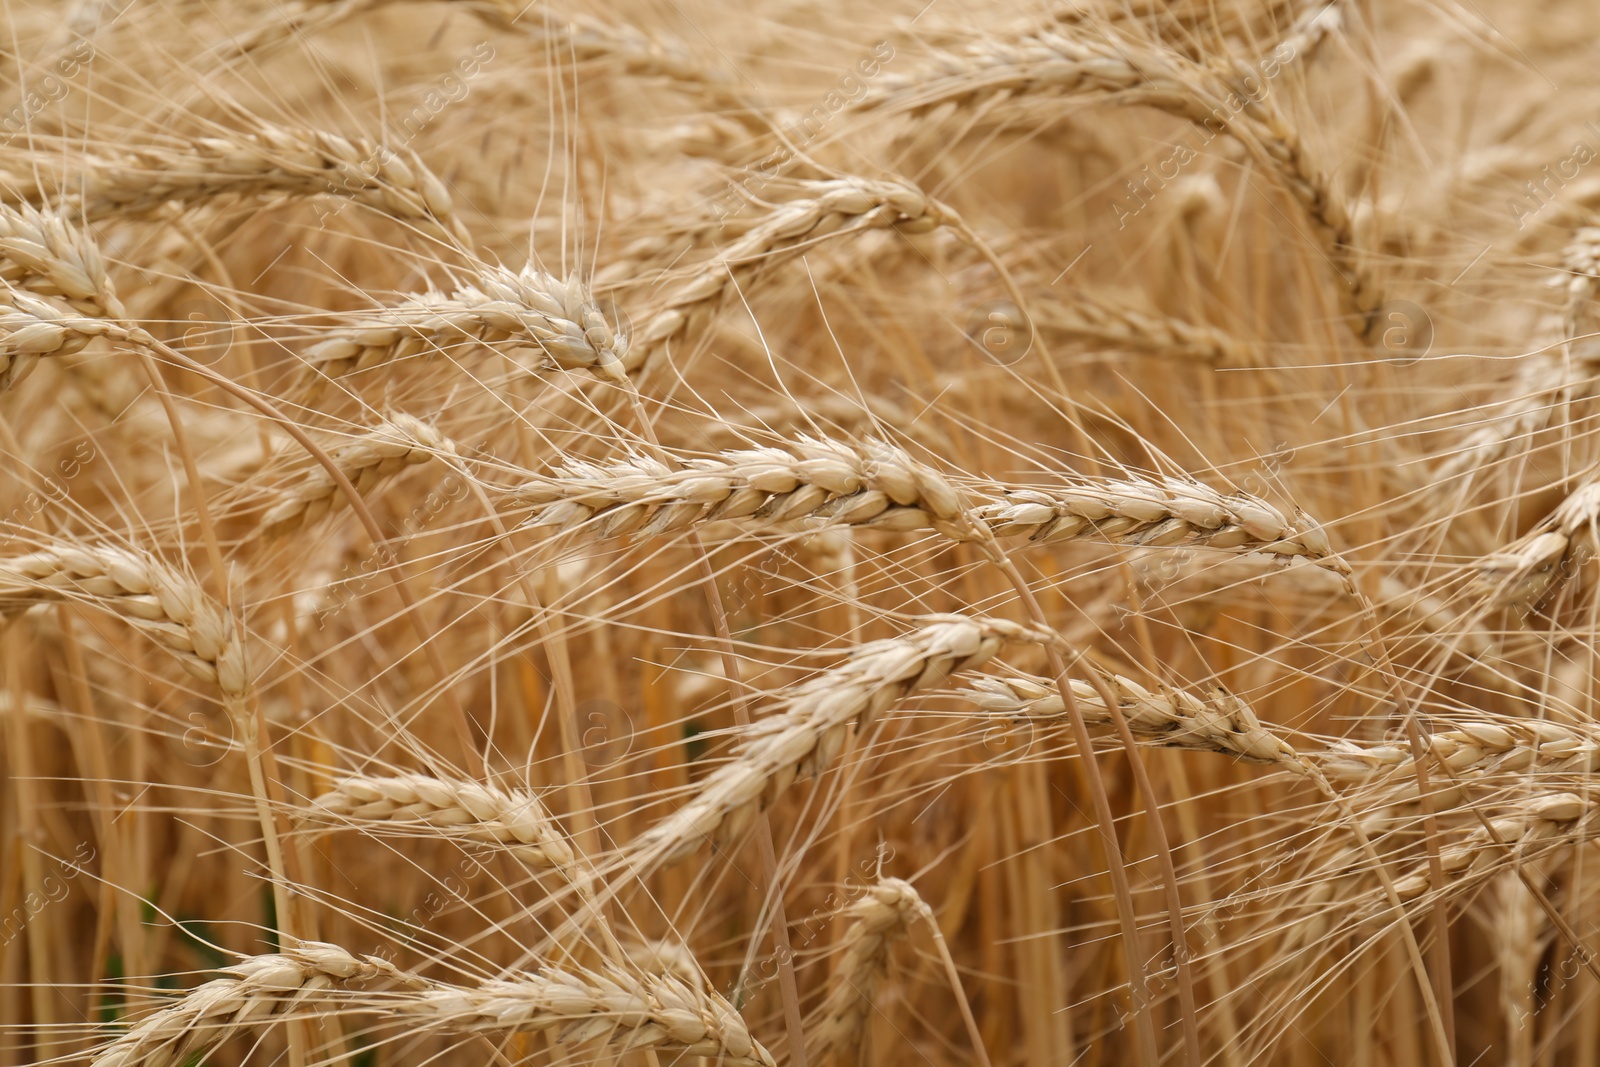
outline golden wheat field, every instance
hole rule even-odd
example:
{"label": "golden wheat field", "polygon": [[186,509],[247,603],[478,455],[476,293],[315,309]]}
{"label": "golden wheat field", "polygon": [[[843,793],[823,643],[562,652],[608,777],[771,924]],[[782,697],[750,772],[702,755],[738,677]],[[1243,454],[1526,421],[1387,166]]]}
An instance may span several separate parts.
{"label": "golden wheat field", "polygon": [[120,1067],[570,1065],[1520,1065],[1600,1065],[1600,204],[1600,9],[1582,0],[762,0],[76,0],[6,0],[0,39],[0,1063]]}

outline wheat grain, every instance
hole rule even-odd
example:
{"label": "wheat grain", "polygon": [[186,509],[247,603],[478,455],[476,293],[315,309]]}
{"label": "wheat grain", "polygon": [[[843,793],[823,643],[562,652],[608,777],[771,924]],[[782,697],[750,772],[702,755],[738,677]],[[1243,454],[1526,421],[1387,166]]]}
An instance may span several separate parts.
{"label": "wheat grain", "polygon": [[645,974],[672,977],[695,989],[703,989],[706,984],[706,976],[694,954],[683,942],[668,938],[645,938],[621,941],[622,956],[628,965]]}

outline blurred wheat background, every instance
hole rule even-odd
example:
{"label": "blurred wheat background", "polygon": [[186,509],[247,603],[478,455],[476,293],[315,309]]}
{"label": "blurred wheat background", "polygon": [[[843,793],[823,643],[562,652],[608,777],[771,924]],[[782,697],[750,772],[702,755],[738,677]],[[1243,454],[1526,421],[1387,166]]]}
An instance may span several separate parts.
{"label": "blurred wheat background", "polygon": [[0,1061],[132,1067],[521,1064],[1600,1064],[1596,543],[1600,543],[1600,75],[1597,9],[1574,0],[1147,0],[524,4],[519,0],[8,0],[0,74]]}

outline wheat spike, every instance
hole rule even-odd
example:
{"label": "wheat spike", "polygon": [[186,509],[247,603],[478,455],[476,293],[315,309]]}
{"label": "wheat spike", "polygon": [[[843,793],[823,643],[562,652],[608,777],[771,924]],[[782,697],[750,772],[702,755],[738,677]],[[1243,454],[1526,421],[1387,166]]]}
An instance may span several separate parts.
{"label": "wheat spike", "polygon": [[839,913],[849,924],[843,937],[844,955],[819,1012],[822,1019],[811,1035],[809,1055],[820,1063],[831,1054],[844,1061],[852,1052],[864,1063],[865,1051],[862,1042],[867,1019],[875,1006],[879,985],[887,974],[890,951],[906,934],[912,923],[921,918],[934,923],[931,911],[911,884],[903,879],[880,877],[875,884],[868,886]]}
{"label": "wheat spike", "polygon": [[[420,464],[442,455],[455,456],[455,444],[433,427],[411,415],[397,414],[390,416],[382,426],[330,450],[332,460],[360,492],[368,492],[381,481],[408,466]],[[264,536],[277,536],[313,524],[346,500],[325,468],[317,466],[309,467],[296,483],[282,492],[259,520]]]}
{"label": "wheat spike", "polygon": [[[1138,738],[1159,746],[1221,753],[1242,759],[1299,770],[1301,757],[1289,744],[1261,724],[1248,704],[1217,687],[1206,700],[1173,688],[1155,694],[1128,678],[1104,673],[1101,677],[1132,732]],[[1065,704],[1055,684],[1038,677],[997,677],[980,679],[957,695],[990,713],[1026,720],[1064,720]],[[1073,679],[1068,681],[1076,705],[1088,725],[1110,725],[1112,716],[1098,690],[1089,682]]]}
{"label": "wheat spike", "polygon": [[962,497],[943,476],[889,443],[870,439],[859,447],[803,436],[785,446],[730,451],[708,458],[683,460],[683,467],[673,470],[654,458],[639,457],[603,465],[577,460],[551,474],[533,476],[511,491],[513,502],[539,508],[531,524],[610,537],[626,535],[649,536],[674,532],[698,523],[728,519],[773,525],[800,521],[895,530],[937,529],[957,539],[970,540],[980,533],[966,521]]}
{"label": "wheat spike", "polygon": [[160,1067],[202,1056],[240,1031],[278,1021],[337,993],[342,983],[402,977],[391,965],[378,957],[358,957],[332,944],[304,942],[282,953],[252,957],[220,970],[229,977],[208,982],[184,994],[177,1003],[141,1020],[127,1032],[93,1055],[91,1067]]}
{"label": "wheat spike", "polygon": [[639,863],[676,861],[692,853],[705,838],[730,839],[800,776],[820,773],[836,757],[851,723],[864,732],[880,714],[915,692],[938,684],[951,675],[983,665],[1008,641],[1036,641],[1042,639],[1013,623],[953,616],[938,619],[909,636],[871,643],[856,649],[846,663],[787,694],[784,712],[762,720],[742,736],[731,760],[699,784],[692,799],[632,841],[626,851]]}
{"label": "wheat spike", "polygon": [[48,300],[7,286],[0,290],[0,392],[16,385],[32,371],[41,358],[76,353],[98,337],[120,342],[131,340],[135,335],[133,331],[115,322],[83,315],[64,310]]}
{"label": "wheat spike", "polygon": [[700,990],[670,975],[656,975],[610,967],[600,970],[550,970],[486,982],[473,988],[435,984],[419,993],[405,993],[389,1002],[395,1011],[423,1026],[454,1032],[553,1032],[559,1045],[578,1045],[601,1041],[620,1050],[659,1049],[712,1058],[726,1064],[774,1066],[772,1055],[754,1039],[734,1008],[716,993]]}
{"label": "wheat spike", "polygon": [[[446,186],[413,151],[315,129],[291,127],[251,120],[245,130],[221,130],[212,135],[131,148],[111,156],[91,156],[80,163],[82,180],[66,183],[67,201],[90,219],[140,217],[154,213],[170,202],[205,203],[226,196],[270,195],[304,197],[332,194],[361,202],[397,219],[436,222],[465,246],[471,241],[455,212]],[[37,189],[23,192],[30,200],[44,195]]]}
{"label": "wheat spike", "polygon": [[1199,482],[1168,478],[1083,481],[1067,490],[1006,489],[1003,500],[978,507],[973,514],[999,536],[1025,536],[1044,545],[1068,539],[1104,539],[1119,544],[1154,547],[1190,545],[1237,551],[1259,551],[1285,558],[1302,556],[1345,575],[1349,567],[1335,554],[1323,529],[1302,515],[1291,520],[1273,505],[1247,494],[1224,494]]}
{"label": "wheat spike", "polygon": [[1546,598],[1557,589],[1595,554],[1600,510],[1600,480],[1589,480],[1571,493],[1552,513],[1525,536],[1481,560],[1477,566],[1477,586],[1486,592],[1495,606],[1532,605]]}
{"label": "wheat spike", "polygon": [[97,245],[84,233],[54,212],[41,211],[27,205],[13,206],[0,204],[0,280],[41,295],[65,298],[73,309],[92,317],[123,318],[123,311]]}
{"label": "wheat spike", "polygon": [[[1344,298],[1357,314],[1360,332],[1367,332],[1383,299],[1377,284],[1359,257],[1352,208],[1309,159],[1294,128],[1269,95],[1251,96],[1239,105],[1242,79],[1255,73],[1247,64],[1229,60],[1197,61],[1159,43],[1151,43],[1107,23],[1076,26],[1071,33],[1045,29],[1012,38],[978,37],[959,50],[939,50],[919,71],[886,74],[856,106],[860,110],[924,115],[941,108],[960,114],[980,100],[1026,98],[1038,95],[1091,97],[1119,105],[1152,107],[1209,130],[1227,133],[1273,172],[1303,209],[1345,284]],[[1308,48],[1336,22],[1314,20],[1284,42],[1287,48]]]}
{"label": "wheat spike", "polygon": [[1403,899],[1413,899],[1432,889],[1462,888],[1470,881],[1486,880],[1515,862],[1531,860],[1540,855],[1595,838],[1595,799],[1571,792],[1553,792],[1530,795],[1506,806],[1502,815],[1491,819],[1488,830],[1480,825],[1441,848],[1441,862],[1448,885],[1434,886],[1427,865],[1417,864],[1411,872],[1396,880],[1396,888]]}
{"label": "wheat spike", "polygon": [[421,774],[351,775],[338,779],[331,790],[316,797],[302,817],[349,823],[370,832],[412,833],[423,826],[440,835],[492,843],[507,849],[534,866],[560,869],[570,867],[576,857],[544,806],[530,793],[505,790],[471,781],[449,780]]}
{"label": "wheat spike", "polygon": [[121,616],[173,652],[189,672],[204,681],[217,683],[226,697],[241,698],[248,690],[244,647],[229,614],[204,594],[196,582],[147,553],[108,546],[60,543],[22,555],[0,557],[0,613],[24,610],[37,604],[79,601],[100,605]]}
{"label": "wheat spike", "polygon": [[720,251],[716,258],[692,269],[642,328],[625,361],[630,373],[641,369],[653,352],[682,338],[699,336],[711,322],[724,296],[737,283],[742,289],[754,271],[792,257],[823,237],[891,226],[904,233],[919,233],[956,222],[957,215],[910,183],[851,179],[801,183],[802,196],[780,204]]}
{"label": "wheat spike", "polygon": [[545,368],[586,369],[607,380],[622,381],[630,338],[616,331],[576,276],[563,281],[527,265],[519,272],[480,264],[470,282],[447,295],[432,290],[397,305],[353,314],[305,352],[305,360],[324,375],[336,377],[409,357],[434,355],[464,344],[537,348]]}

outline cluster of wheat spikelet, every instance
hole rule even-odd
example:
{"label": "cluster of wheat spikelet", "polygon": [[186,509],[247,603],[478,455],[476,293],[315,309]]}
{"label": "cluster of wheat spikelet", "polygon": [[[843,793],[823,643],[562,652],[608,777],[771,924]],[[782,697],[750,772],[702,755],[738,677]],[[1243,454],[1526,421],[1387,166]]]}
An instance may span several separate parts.
{"label": "cluster of wheat spikelet", "polygon": [[1582,3],[1379,4],[1370,0],[1081,0],[527,5],[511,0],[21,0],[4,9],[0,263],[0,1063],[187,1064],[997,1064],[1600,1064],[1600,717],[1595,708],[1600,631],[1600,128],[1586,122],[1597,14]]}

